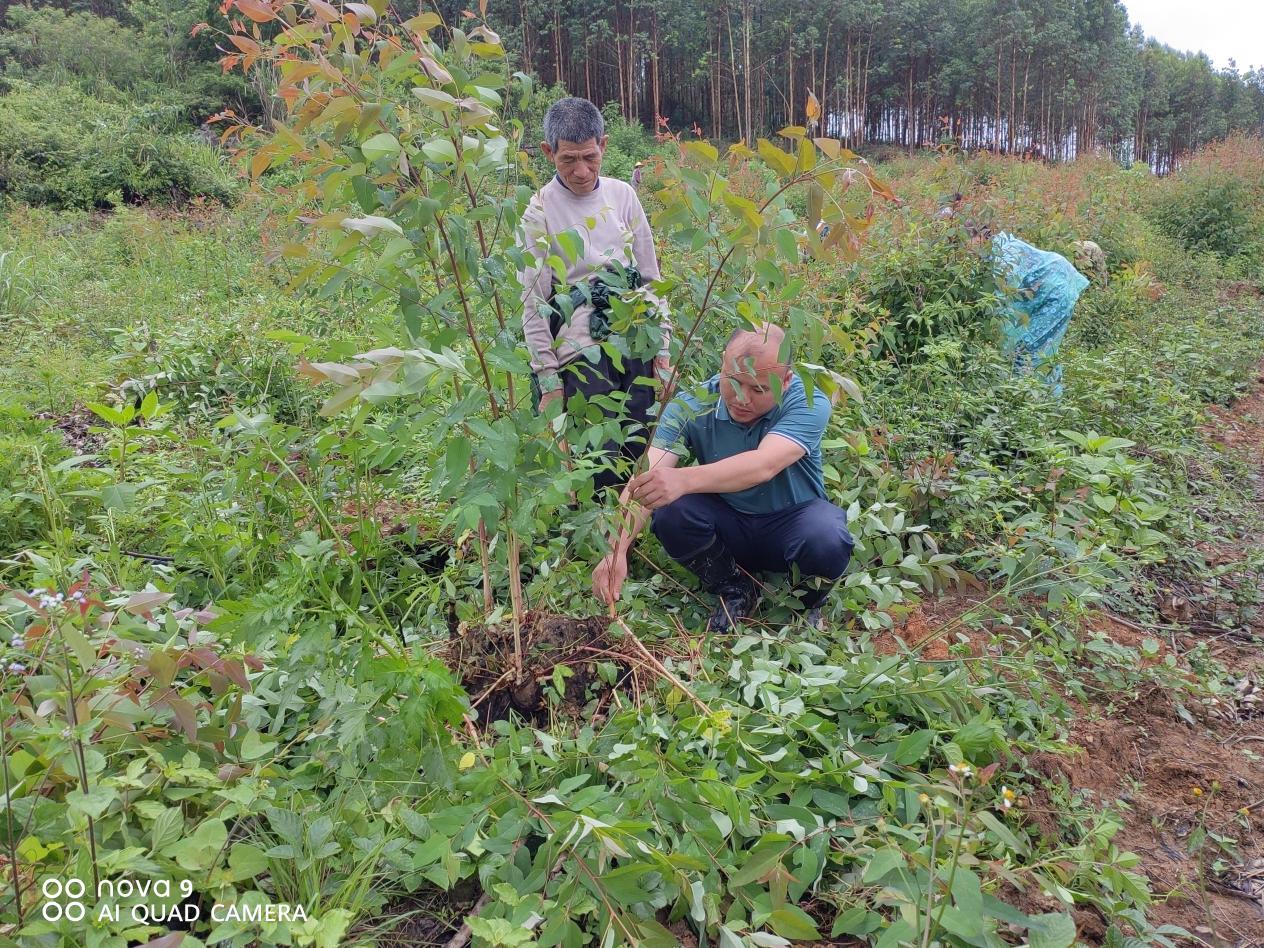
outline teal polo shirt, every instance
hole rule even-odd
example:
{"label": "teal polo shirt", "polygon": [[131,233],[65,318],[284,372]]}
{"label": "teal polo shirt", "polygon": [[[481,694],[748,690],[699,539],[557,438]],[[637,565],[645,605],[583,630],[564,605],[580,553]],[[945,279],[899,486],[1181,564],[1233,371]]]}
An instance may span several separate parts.
{"label": "teal polo shirt", "polygon": [[780,401],[769,413],[748,424],[742,424],[732,419],[720,394],[720,375],[715,375],[694,393],[680,393],[667,405],[655,433],[652,445],[683,457],[692,454],[700,464],[712,463],[757,448],[765,436],[772,434],[787,438],[803,448],[806,454],[766,483],[720,496],[739,512],[750,514],[768,514],[815,499],[825,499],[821,443],[832,408],[827,396],[814,388],[811,405],[799,376],[793,376]]}

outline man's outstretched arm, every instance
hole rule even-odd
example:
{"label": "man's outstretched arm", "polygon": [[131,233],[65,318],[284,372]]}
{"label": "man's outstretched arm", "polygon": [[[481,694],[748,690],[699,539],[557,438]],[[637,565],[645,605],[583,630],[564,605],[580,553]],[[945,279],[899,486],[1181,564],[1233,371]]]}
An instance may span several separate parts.
{"label": "man's outstretched arm", "polygon": [[757,448],[712,463],[682,468],[667,467],[650,469],[632,479],[628,486],[632,498],[651,510],[670,504],[685,494],[702,493],[732,493],[765,483],[805,455],[805,449],[795,441],[774,432],[764,437]]}

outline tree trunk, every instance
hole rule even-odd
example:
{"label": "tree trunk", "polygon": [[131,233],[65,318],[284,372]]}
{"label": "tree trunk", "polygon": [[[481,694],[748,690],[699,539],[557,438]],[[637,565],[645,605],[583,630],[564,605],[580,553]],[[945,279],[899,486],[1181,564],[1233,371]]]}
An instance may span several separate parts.
{"label": "tree trunk", "polygon": [[635,49],[635,0],[629,3],[628,56],[627,64],[628,74],[628,111],[626,117],[629,122],[639,121],[639,103],[636,90],[635,64],[636,60]]}
{"label": "tree trunk", "polygon": [[523,52],[523,63],[524,71],[531,73],[535,70],[531,41],[531,34],[526,0],[519,0],[519,9],[521,21]]}
{"label": "tree trunk", "polygon": [[734,109],[738,127],[739,138],[744,142],[748,141],[749,128],[743,126],[743,116],[746,114],[742,108],[737,75],[736,56],[736,51],[732,33],[731,17],[726,14],[729,37],[729,46],[732,80],[734,92]]}
{"label": "tree trunk", "polygon": [[745,121],[745,140],[748,145],[753,145],[754,139],[752,128],[752,88],[751,49],[752,11],[753,0],[744,0],[742,13],[743,17],[743,68]]}
{"label": "tree trunk", "polygon": [[1001,150],[1001,98],[1002,78],[1003,44],[998,41],[994,118],[993,137],[993,147],[995,152],[999,154]]}
{"label": "tree trunk", "polygon": [[659,119],[661,114],[659,61],[661,48],[659,36],[659,25],[657,9],[653,12],[652,29],[652,39],[653,45],[651,54],[652,58],[653,117],[652,132],[657,133],[659,126]]}
{"label": "tree trunk", "polygon": [[786,125],[793,125],[795,108],[793,53],[792,41],[793,29],[788,30],[787,43],[788,100],[787,105],[787,118]]}

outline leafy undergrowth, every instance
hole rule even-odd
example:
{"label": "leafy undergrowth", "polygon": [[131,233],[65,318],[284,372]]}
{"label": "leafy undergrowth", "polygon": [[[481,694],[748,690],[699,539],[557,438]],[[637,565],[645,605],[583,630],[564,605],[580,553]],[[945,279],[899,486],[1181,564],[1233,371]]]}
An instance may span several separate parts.
{"label": "leafy undergrowth", "polygon": [[[296,372],[336,374],[355,353],[402,340],[381,300],[349,284],[293,297],[239,248],[279,235],[237,212],[177,220],[129,210],[107,218],[14,211],[8,221],[20,256],[46,242],[48,266],[14,275],[14,361],[3,366],[0,532],[5,548],[4,776],[2,937],[23,945],[126,945],[190,926],[183,944],[449,944],[466,918],[473,944],[780,946],[791,942],[968,945],[1162,944],[1191,936],[1225,946],[1251,933],[1245,892],[1259,854],[1258,645],[1261,567],[1258,360],[1264,320],[1250,263],[1191,252],[1151,221],[1147,201],[1168,184],[1095,163],[1053,168],[986,160],[921,162],[895,183],[909,203],[875,226],[858,264],[786,264],[785,298],[813,302],[818,358],[853,376],[867,397],[840,403],[825,444],[829,496],[848,510],[858,549],[847,579],[831,598],[824,633],[803,628],[771,588],[756,617],[733,636],[701,635],[707,605],[653,543],[642,544],[616,622],[599,615],[586,590],[603,522],[592,504],[567,508],[568,489],[588,475],[547,467],[534,452],[544,425],[508,432],[480,415],[452,350],[432,350],[412,396],[322,418],[316,392]],[[1111,282],[1086,294],[1067,347],[1061,398],[995,351],[979,261],[952,225],[928,222],[941,186],[1050,247],[1092,235],[1112,259]],[[140,919],[46,920],[46,879],[173,879],[176,893]],[[210,918],[211,904],[303,906],[300,921]],[[534,490],[509,531],[480,542],[502,492]],[[472,468],[496,472],[453,501],[449,487]],[[517,628],[503,604],[519,580],[528,608]],[[174,925],[166,909],[200,905],[202,917]],[[391,351],[354,363],[370,382]],[[682,294],[698,257],[673,260]],[[472,447],[443,449],[466,422]],[[967,320],[944,301],[971,300]]]}

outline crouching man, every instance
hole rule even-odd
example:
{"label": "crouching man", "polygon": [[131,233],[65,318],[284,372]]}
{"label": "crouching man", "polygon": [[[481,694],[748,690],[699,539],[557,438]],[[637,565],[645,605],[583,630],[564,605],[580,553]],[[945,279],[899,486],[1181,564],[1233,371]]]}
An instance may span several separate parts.
{"label": "crouching man", "polygon": [[[796,586],[810,625],[820,627],[821,605],[847,567],[853,547],[844,511],[825,500],[821,444],[832,407],[829,398],[817,390],[810,403],[803,384],[781,355],[784,332],[768,324],[732,335],[723,353],[722,371],[705,383],[706,398],[680,393],[665,409],[648,452],[648,470],[632,479],[621,496],[623,527],[593,574],[593,593],[610,604],[618,599],[628,571],[627,553],[652,512],[653,530],[670,556],[695,574],[705,589],[719,598],[707,630],[725,631],[750,614],[759,596],[754,573],[788,574],[798,577]],[[679,466],[691,454],[696,464]]]}

